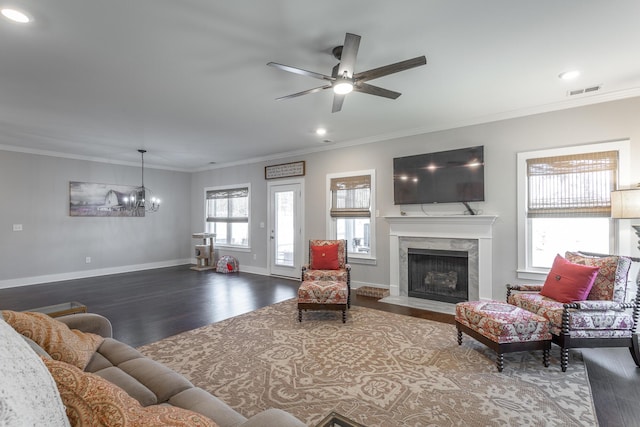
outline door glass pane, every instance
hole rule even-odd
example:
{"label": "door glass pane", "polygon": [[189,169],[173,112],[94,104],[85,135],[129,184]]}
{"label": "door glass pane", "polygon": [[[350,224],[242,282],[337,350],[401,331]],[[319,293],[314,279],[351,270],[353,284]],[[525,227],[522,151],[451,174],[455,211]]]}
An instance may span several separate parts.
{"label": "door glass pane", "polygon": [[281,266],[294,267],[294,238],[295,234],[294,207],[294,191],[282,191],[275,193],[275,228],[274,232],[275,246],[275,264]]}

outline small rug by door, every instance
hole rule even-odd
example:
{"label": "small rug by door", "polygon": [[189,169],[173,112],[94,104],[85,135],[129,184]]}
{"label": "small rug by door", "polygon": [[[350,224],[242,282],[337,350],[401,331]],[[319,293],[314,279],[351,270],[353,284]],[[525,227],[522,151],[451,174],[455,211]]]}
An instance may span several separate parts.
{"label": "small rug by door", "polygon": [[543,368],[541,351],[505,354],[505,367],[502,373],[496,372],[495,353],[465,335],[462,347],[457,344],[455,326],[356,306],[349,310],[346,324],[342,323],[338,312],[311,311],[303,313],[303,323],[298,322],[295,300],[288,300],[242,315],[180,334],[139,348],[143,353],[183,374],[196,385],[212,393],[247,417],[271,407],[284,409],[310,425],[314,425],[330,412],[335,411],[367,426],[597,426],[591,392],[585,368],[578,352],[573,353],[567,373],[560,372],[559,349],[553,345],[550,368]]}

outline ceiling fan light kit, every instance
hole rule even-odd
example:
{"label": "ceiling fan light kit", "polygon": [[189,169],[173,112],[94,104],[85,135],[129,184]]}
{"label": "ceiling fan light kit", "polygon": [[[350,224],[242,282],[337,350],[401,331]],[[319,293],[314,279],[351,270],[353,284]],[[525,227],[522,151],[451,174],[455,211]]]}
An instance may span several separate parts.
{"label": "ceiling fan light kit", "polygon": [[353,91],[397,100],[401,93],[382,88],[365,83],[366,81],[376,79],[388,75],[420,66],[426,65],[426,57],[422,56],[358,73],[355,73],[355,64],[361,36],[347,33],[345,37],[344,45],[333,48],[332,52],[334,57],[340,61],[333,69],[331,76],[269,61],[268,65],[289,72],[323,80],[330,83],[322,86],[278,98],[277,100],[289,99],[331,88],[334,93],[332,112],[341,111],[345,95]]}
{"label": "ceiling fan light kit", "polygon": [[333,85],[333,89],[334,93],[341,95],[345,95],[353,91],[353,84],[348,80],[343,80]]}

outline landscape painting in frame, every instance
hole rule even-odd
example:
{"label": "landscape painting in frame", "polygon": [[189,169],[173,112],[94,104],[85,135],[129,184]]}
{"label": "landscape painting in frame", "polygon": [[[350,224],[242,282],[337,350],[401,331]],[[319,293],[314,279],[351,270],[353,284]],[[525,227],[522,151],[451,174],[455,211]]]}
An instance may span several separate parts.
{"label": "landscape painting in frame", "polygon": [[69,184],[69,202],[70,216],[113,217],[134,217],[145,216],[145,211],[144,206],[140,206],[139,201],[144,200],[144,195],[140,194],[139,187],[127,185],[120,185],[96,183],[78,182],[71,181]]}

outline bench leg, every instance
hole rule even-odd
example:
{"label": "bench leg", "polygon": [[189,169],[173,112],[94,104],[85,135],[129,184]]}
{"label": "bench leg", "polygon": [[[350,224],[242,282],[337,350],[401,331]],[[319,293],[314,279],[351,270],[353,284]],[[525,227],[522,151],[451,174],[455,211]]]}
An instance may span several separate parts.
{"label": "bench leg", "polygon": [[497,353],[496,361],[496,365],[499,373],[503,371],[504,363],[504,358],[502,353]]}

